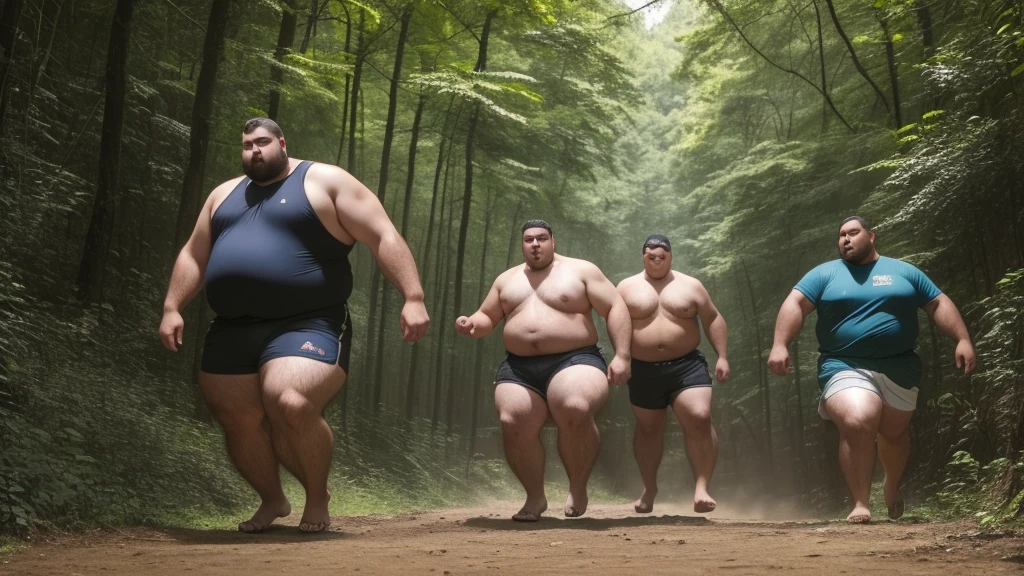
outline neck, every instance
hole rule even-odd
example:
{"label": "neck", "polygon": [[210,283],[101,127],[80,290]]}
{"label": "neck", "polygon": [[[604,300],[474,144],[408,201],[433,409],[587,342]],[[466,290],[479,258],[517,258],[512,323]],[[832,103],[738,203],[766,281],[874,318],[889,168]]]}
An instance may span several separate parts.
{"label": "neck", "polygon": [[650,281],[660,281],[670,277],[671,273],[671,269],[660,276],[655,276],[651,274],[645,269],[644,272],[645,278]]}

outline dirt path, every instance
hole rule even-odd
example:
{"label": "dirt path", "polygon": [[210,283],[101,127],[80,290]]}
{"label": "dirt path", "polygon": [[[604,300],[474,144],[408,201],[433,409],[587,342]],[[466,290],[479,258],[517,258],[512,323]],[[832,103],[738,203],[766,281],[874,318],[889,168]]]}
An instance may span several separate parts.
{"label": "dirt path", "polygon": [[658,574],[743,574],[785,570],[789,573],[821,575],[884,573],[901,575],[946,573],[979,574],[1019,574],[1024,572],[1024,536],[979,534],[969,523],[879,523],[858,527],[832,522],[773,522],[702,518],[658,510],[652,516],[640,517],[628,506],[595,506],[582,519],[564,520],[549,512],[539,524],[522,526],[506,519],[517,507],[506,503],[495,508],[447,510],[419,514],[337,518],[329,533],[309,536],[296,533],[297,516],[259,536],[226,531],[158,530],[139,529],[62,538],[34,545],[11,556],[0,557],[0,574],[34,575],[237,574],[411,574],[460,576],[466,574],[579,574],[647,576]]}

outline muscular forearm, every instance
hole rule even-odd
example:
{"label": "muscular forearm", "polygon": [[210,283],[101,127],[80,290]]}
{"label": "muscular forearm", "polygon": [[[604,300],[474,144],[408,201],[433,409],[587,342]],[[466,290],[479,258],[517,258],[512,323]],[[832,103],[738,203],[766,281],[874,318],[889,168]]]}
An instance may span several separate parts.
{"label": "muscular forearm", "polygon": [[630,346],[632,337],[632,322],[625,302],[621,300],[612,305],[607,317],[607,328],[609,337],[615,349],[615,355],[627,359],[631,358]]}
{"label": "muscular forearm", "polygon": [[955,304],[949,298],[942,298],[932,317],[936,325],[943,334],[957,342],[967,340],[969,341],[969,335],[965,324]]}
{"label": "muscular forearm", "polygon": [[405,241],[396,232],[383,237],[373,253],[383,274],[400,292],[407,301],[422,301],[424,296],[412,254]]}
{"label": "muscular forearm", "polygon": [[791,300],[787,299],[781,307],[777,319],[774,337],[774,345],[787,347],[801,330],[804,318],[802,311],[799,304]]}
{"label": "muscular forearm", "polygon": [[720,314],[704,329],[708,339],[712,345],[719,358],[727,358],[727,327],[724,319]]}
{"label": "muscular forearm", "polygon": [[193,255],[184,248],[176,259],[163,308],[165,312],[179,312],[201,291],[204,275],[204,271]]}

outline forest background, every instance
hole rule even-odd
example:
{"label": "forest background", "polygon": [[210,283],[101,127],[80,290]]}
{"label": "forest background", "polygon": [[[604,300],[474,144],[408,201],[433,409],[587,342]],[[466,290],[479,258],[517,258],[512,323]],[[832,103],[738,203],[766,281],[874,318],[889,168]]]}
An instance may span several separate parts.
{"label": "forest background", "polygon": [[[906,485],[914,515],[978,516],[983,525],[1017,521],[1024,515],[1024,117],[1024,0],[663,0],[654,2],[594,0],[0,0],[0,533],[109,524],[224,525],[251,509],[255,497],[228,464],[221,437],[198,398],[194,377],[202,329],[213,317],[200,298],[186,310],[185,348],[177,356],[161,349],[156,332],[171,265],[211,187],[240,173],[240,127],[250,116],[267,115],[282,123],[292,156],[344,166],[376,192],[415,253],[433,322],[427,337],[411,347],[400,340],[397,317],[401,301],[361,245],[352,254],[357,286],[350,303],[356,322],[351,378],[326,414],[336,431],[333,512],[379,512],[452,505],[489,497],[520,498],[502,456],[491,394],[492,372],[503,354],[500,337],[476,341],[455,337],[452,320],[475,309],[496,273],[520,262],[519,227],[528,218],[544,218],[553,225],[559,253],[596,262],[615,283],[641,269],[640,244],[653,231],[673,240],[676,269],[701,279],[729,322],[731,379],[716,386],[713,415],[722,444],[715,493],[838,513],[846,496],[835,465],[835,431],[817,417],[813,320],[792,347],[797,369],[784,379],[766,369],[775,313],[794,283],[812,266],[835,257],[837,223],[855,212],[874,224],[882,254],[908,260],[925,270],[963,311],[979,353],[979,370],[966,378],[953,367],[953,347],[923,315],[919,352],[926,365]],[[632,420],[624,390],[616,390],[600,418],[603,448],[592,484],[601,498],[625,500],[639,494],[639,478],[631,454]],[[661,474],[664,498],[685,499],[691,484],[679,432],[672,429]],[[550,457],[549,479],[564,491],[564,476]]]}

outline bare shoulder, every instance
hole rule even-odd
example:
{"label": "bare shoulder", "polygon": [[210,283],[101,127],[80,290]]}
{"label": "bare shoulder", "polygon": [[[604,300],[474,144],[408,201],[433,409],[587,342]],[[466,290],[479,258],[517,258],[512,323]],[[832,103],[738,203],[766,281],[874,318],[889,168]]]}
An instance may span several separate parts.
{"label": "bare shoulder", "polygon": [[642,272],[631,276],[630,276],[620,281],[617,287],[620,292],[628,291],[636,288],[640,283],[644,281],[643,277],[644,273]]}
{"label": "bare shoulder", "polygon": [[672,272],[675,279],[688,288],[699,289],[703,289],[704,287],[701,281],[696,278],[674,270]]}
{"label": "bare shoulder", "polygon": [[584,279],[592,279],[590,280],[605,278],[604,274],[597,265],[587,260],[558,255],[556,258],[561,264],[576,273]]}
{"label": "bare shoulder", "polygon": [[496,277],[493,283],[495,287],[500,289],[516,276],[522,273],[526,265],[524,264],[520,264],[509,269],[503,272]]}

